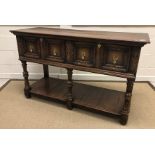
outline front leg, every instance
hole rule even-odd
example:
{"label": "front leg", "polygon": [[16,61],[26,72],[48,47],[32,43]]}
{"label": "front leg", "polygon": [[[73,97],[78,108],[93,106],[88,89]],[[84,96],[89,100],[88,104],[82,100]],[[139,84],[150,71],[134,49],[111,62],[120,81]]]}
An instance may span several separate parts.
{"label": "front leg", "polygon": [[20,61],[22,62],[23,72],[24,81],[25,85],[24,89],[24,93],[26,97],[26,98],[30,98],[31,96],[30,90],[31,90],[29,83],[28,77],[28,75],[29,77],[27,69],[27,65],[26,61]]}
{"label": "front leg", "polygon": [[134,81],[134,79],[127,79],[127,86],[125,96],[125,101],[121,114],[120,122],[122,125],[126,125],[128,120],[128,115],[130,111],[130,107],[132,94],[133,87]]}
{"label": "front leg", "polygon": [[72,73],[73,69],[71,69],[67,68],[68,79],[67,83],[68,87],[67,100],[67,108],[70,110],[74,109],[73,108],[73,104],[72,103],[73,99],[72,94],[72,85],[73,87],[72,78]]}
{"label": "front leg", "polygon": [[49,78],[49,72],[48,65],[43,64],[44,77],[45,78]]}

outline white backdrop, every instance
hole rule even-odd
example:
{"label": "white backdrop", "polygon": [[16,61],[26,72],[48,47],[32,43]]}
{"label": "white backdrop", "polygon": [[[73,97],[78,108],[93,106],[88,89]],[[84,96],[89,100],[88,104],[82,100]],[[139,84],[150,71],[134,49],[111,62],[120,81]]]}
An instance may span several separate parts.
{"label": "white backdrop", "polygon": [[[60,28],[84,29],[94,30],[113,31],[136,32],[140,32],[149,33],[151,44],[149,44],[143,47],[141,53],[138,69],[137,76],[137,81],[148,81],[155,82],[155,27],[151,26],[105,26],[68,26],[70,25],[63,26],[63,24]],[[20,61],[18,59],[18,54],[17,50],[16,39],[14,35],[9,32],[9,30],[17,29],[22,28],[26,28],[29,26],[0,26],[0,78],[10,78],[19,79],[23,78],[22,75],[22,69]],[[124,79],[113,77],[106,76],[97,74],[88,73],[86,72],[74,71],[74,75],[73,78],[79,80],[92,80],[90,79],[97,80],[124,80]],[[42,75],[42,66],[38,64],[30,63],[28,63],[28,69],[30,76],[30,78],[37,79],[35,78],[40,78]],[[66,76],[66,70],[64,69],[54,67],[50,67],[50,72],[51,76],[54,76],[60,78],[65,78]],[[55,27],[59,27],[60,26],[53,26]],[[47,26],[50,27],[54,27],[52,26]]]}

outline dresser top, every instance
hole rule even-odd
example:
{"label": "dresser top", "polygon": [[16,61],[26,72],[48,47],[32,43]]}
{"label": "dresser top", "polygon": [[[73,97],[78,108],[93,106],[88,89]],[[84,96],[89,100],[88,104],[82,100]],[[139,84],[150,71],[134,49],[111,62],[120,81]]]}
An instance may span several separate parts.
{"label": "dresser top", "polygon": [[11,32],[15,34],[24,33],[32,34],[45,35],[63,36],[72,37],[88,38],[99,39],[108,40],[125,41],[141,43],[147,44],[145,43],[150,43],[149,35],[146,33],[135,33],[117,32],[100,31],[96,31],[80,30],[67,29],[53,28],[49,28],[37,27],[35,28],[22,29],[16,30],[12,30]]}

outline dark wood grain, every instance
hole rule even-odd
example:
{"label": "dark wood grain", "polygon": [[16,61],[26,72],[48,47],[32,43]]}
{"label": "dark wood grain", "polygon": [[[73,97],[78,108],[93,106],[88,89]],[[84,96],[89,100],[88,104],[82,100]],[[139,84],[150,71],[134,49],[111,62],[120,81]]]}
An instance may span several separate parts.
{"label": "dark wood grain", "polygon": [[[74,30],[64,29],[42,28],[31,28],[28,29],[10,31],[16,35],[19,55],[19,60],[22,62],[25,85],[24,91],[27,98],[31,97],[31,94],[41,96],[39,97],[44,97],[58,101],[64,102],[69,109],[77,107],[96,112],[110,114],[117,116],[119,116],[121,125],[125,125],[127,122],[130,109],[131,99],[134,81],[135,81],[141,49],[145,44],[150,42],[148,34],[144,33],[132,33],[118,32],[90,31]],[[126,92],[122,92],[100,88],[72,82],[72,75],[73,69],[77,70],[120,77],[127,79],[127,85]],[[29,84],[27,66],[26,62],[31,62],[43,64],[44,78],[38,81],[32,85],[32,91]],[[65,68],[67,69],[68,80],[64,81],[64,80],[53,79],[49,78],[48,65]]]}
{"label": "dark wood grain", "polygon": [[127,84],[125,96],[125,100],[121,113],[121,117],[120,122],[123,126],[124,125],[127,123],[128,119],[128,115],[130,111],[130,107],[132,94],[134,82],[135,81],[131,79],[127,79]]}
{"label": "dark wood grain", "polygon": [[133,75],[131,71],[131,73],[126,73],[114,71],[102,69],[88,67],[75,65],[73,64],[69,64],[56,62],[47,60],[37,59],[30,58],[20,57],[20,60],[31,62],[33,62],[41,64],[45,64],[53,66],[61,67],[66,68],[74,68],[75,70],[79,70],[89,72],[95,73],[108,75],[113,76],[115,76],[123,78],[129,78],[134,79],[136,78],[134,74]]}
{"label": "dark wood grain", "polygon": [[30,89],[31,91],[31,89],[28,78],[29,75],[27,69],[27,65],[26,61],[21,61],[23,69],[23,75],[25,84],[24,91],[26,97],[29,98],[31,97]]}
{"label": "dark wood grain", "polygon": [[56,99],[60,101],[66,101],[67,99],[66,95],[67,93],[66,84],[67,86],[66,81],[62,80],[48,78],[44,78],[40,80],[39,80],[31,85],[31,94],[39,95],[44,96],[51,98]]}
{"label": "dark wood grain", "polygon": [[44,78],[48,78],[49,76],[49,72],[48,65],[43,64],[44,77]]}
{"label": "dark wood grain", "polygon": [[73,85],[72,78],[73,69],[69,69],[67,68],[68,81],[67,82],[68,89],[67,98],[67,108],[71,110],[73,107],[72,103],[73,99],[72,90]]}
{"label": "dark wood grain", "polygon": [[[125,93],[123,92],[96,87],[78,83],[74,82],[73,85],[73,98],[74,98],[73,102],[73,106],[96,111],[106,113],[110,113],[114,115],[121,115],[121,111],[123,106],[125,97]],[[31,85],[31,93],[37,95],[43,96],[52,99],[61,101],[67,104],[67,100],[66,95],[68,92],[66,88],[67,84],[67,81],[65,80],[56,79],[52,78],[44,79],[44,78]]]}
{"label": "dark wood grain", "polygon": [[116,32],[98,31],[78,30],[64,29],[54,28],[50,28],[36,27],[38,28],[35,28],[23,29],[10,31],[13,32],[15,34],[22,33],[37,34],[42,35],[42,34],[46,35],[63,36],[74,37],[91,38],[101,39],[108,40],[114,40],[125,41],[138,42],[145,43],[149,43],[150,41],[149,37],[147,33],[134,33],[120,32]]}

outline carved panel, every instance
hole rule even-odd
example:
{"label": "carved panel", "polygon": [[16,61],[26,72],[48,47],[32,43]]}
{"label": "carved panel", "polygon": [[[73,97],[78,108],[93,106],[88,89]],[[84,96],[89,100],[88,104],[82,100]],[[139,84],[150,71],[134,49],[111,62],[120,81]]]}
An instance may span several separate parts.
{"label": "carved panel", "polygon": [[53,61],[64,62],[65,58],[65,54],[64,41],[62,40],[57,40],[53,39],[55,40],[51,39],[46,39],[45,42],[45,50],[46,54],[45,59],[48,59]]}
{"label": "carved panel", "polygon": [[58,45],[54,45],[50,44],[49,51],[49,56],[60,57],[61,55],[61,47]]}
{"label": "carved panel", "polygon": [[40,56],[40,52],[41,54],[40,49],[39,42],[39,38],[35,37],[36,38],[30,37],[23,37],[22,41],[23,39],[24,51],[24,56],[29,57],[35,58],[39,58]]}
{"label": "carved panel", "polygon": [[127,72],[128,70],[130,57],[131,53],[131,49],[128,47],[121,46],[115,45],[107,46],[106,44],[104,47],[102,64],[102,68],[105,69],[120,71]]}
{"label": "carved panel", "polygon": [[84,43],[76,42],[75,45],[74,59],[75,63],[76,64],[84,66],[89,66],[87,67],[91,66],[94,66],[95,56],[95,45],[90,43]]}

